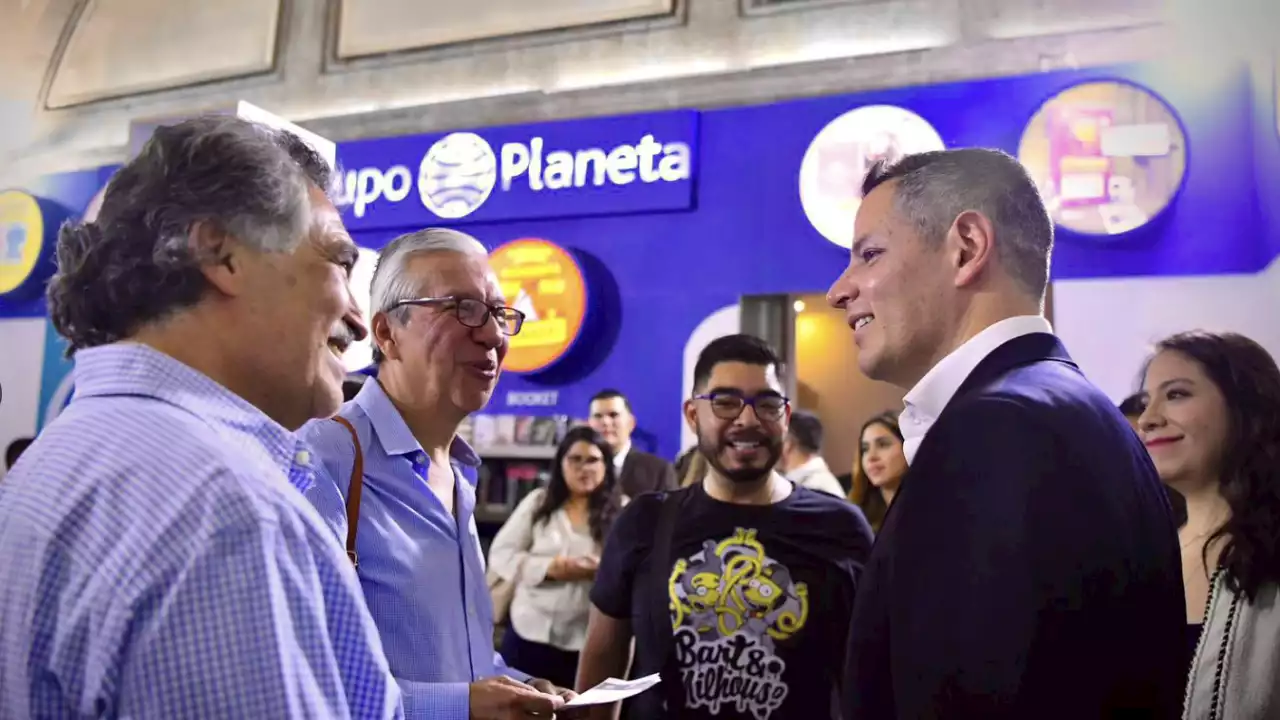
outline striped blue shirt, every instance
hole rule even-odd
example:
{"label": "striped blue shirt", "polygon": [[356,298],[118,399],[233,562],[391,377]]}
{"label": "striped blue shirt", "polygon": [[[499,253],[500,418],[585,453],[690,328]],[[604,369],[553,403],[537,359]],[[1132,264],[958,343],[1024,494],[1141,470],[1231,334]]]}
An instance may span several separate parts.
{"label": "striped blue shirt", "polygon": [[[392,671],[403,691],[405,715],[412,720],[466,720],[469,715],[469,683],[498,673],[526,682],[530,676],[508,667],[494,651],[492,609],[474,517],[478,456],[464,441],[455,438],[450,454],[456,481],[454,513],[449,513],[427,484],[428,458],[376,378],[370,378],[356,397],[338,412],[356,427],[363,451],[364,479],[356,547],[361,585],[383,641]],[[315,485],[305,494],[344,543],[347,532],[345,501],[355,458],[350,431],[333,420],[312,421],[299,432],[320,456]]]}
{"label": "striped blue shirt", "polygon": [[159,352],[137,344],[125,343],[78,351],[75,371],[76,393],[68,408],[41,434],[0,487],[0,719],[71,717],[116,718],[387,718],[401,715],[400,698],[355,577],[340,545],[302,495],[313,474],[297,437],[209,378]]}

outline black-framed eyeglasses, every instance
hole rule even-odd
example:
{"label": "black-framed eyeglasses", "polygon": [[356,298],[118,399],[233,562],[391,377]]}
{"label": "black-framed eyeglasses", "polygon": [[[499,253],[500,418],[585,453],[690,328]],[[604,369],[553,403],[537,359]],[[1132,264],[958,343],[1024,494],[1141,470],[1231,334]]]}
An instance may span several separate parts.
{"label": "black-framed eyeglasses", "polygon": [[704,400],[708,401],[714,415],[723,420],[735,420],[740,416],[746,406],[750,405],[758,418],[763,420],[776,421],[782,418],[789,403],[789,398],[775,393],[767,393],[749,397],[733,392],[714,392],[692,396],[696,400]]}
{"label": "black-framed eyeglasses", "polygon": [[402,300],[395,303],[391,309],[412,305],[415,306],[450,305],[458,321],[463,325],[470,328],[483,328],[490,317],[495,319],[501,332],[505,335],[511,336],[520,333],[525,317],[524,313],[514,308],[503,306],[492,306],[473,298],[450,297],[427,297]]}

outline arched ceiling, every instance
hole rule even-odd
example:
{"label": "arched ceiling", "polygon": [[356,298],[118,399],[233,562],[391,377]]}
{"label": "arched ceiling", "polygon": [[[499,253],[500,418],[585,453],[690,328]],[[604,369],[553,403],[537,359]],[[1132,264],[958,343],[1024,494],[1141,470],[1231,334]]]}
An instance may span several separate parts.
{"label": "arched ceiling", "polygon": [[88,0],[79,10],[66,35],[62,52],[53,59],[45,105],[52,110],[88,102],[267,72],[274,66],[281,12],[281,0],[218,0],[214,2],[187,2],[171,0]]}
{"label": "arched ceiling", "polygon": [[[0,182],[11,167],[39,174],[120,161],[132,120],[181,116],[246,100],[336,139],[684,106],[710,106],[1063,67],[1145,59],[1167,45],[1158,31],[1165,9],[1201,0],[540,0],[0,0]],[[1280,6],[1278,0],[1218,0],[1212,5],[1245,3]]]}

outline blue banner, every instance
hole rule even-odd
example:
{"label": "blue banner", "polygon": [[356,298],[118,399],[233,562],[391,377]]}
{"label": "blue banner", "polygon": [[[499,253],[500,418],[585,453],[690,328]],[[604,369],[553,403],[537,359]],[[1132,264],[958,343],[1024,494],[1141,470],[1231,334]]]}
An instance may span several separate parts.
{"label": "blue banner", "polygon": [[37,431],[42,430],[59,415],[69,402],[73,392],[74,368],[73,360],[65,356],[68,345],[67,341],[57,333],[50,321],[46,319],[46,327],[39,405],[37,409]]}
{"label": "blue banner", "polygon": [[344,220],[351,231],[514,220],[691,210],[694,203],[698,112],[688,110],[658,113],[348,142],[338,145],[338,161],[344,170]]}

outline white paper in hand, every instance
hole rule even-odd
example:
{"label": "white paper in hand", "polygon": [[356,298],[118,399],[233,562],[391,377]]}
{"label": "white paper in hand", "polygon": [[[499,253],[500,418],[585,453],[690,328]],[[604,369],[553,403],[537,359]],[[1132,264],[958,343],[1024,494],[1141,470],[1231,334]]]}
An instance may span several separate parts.
{"label": "white paper in hand", "polygon": [[648,676],[633,680],[622,680],[614,678],[609,678],[592,688],[580,694],[571,701],[565,703],[564,708],[592,705],[611,703],[625,699],[643,692],[656,685],[660,682],[660,674],[653,674]]}

